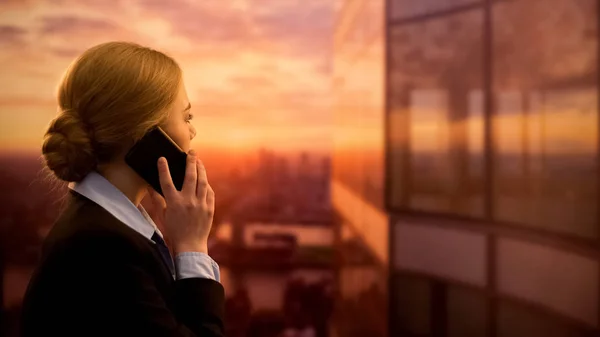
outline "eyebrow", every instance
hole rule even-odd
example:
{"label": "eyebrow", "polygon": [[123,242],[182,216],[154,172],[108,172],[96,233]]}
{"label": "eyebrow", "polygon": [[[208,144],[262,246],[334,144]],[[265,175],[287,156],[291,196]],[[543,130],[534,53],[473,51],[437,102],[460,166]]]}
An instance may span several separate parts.
{"label": "eyebrow", "polygon": [[182,111],[186,112],[184,111],[189,111],[191,108],[191,103],[188,103],[187,107]]}

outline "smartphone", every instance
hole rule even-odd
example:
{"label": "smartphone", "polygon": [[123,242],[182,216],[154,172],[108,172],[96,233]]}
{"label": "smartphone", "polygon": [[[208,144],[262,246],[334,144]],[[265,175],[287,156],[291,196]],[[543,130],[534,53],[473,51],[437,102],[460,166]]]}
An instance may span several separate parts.
{"label": "smartphone", "polygon": [[160,185],[158,169],[158,159],[164,156],[167,160],[172,180],[177,190],[181,191],[185,175],[187,154],[159,127],[155,127],[143,136],[128,152],[125,158],[125,162],[152,187],[159,193],[164,196]]}

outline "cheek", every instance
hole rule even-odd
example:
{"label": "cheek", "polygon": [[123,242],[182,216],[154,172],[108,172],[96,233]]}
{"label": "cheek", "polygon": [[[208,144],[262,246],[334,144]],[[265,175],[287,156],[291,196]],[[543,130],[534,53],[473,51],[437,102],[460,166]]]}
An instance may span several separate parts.
{"label": "cheek", "polygon": [[167,133],[180,148],[186,152],[189,151],[190,145],[190,138],[189,129],[187,123],[175,124],[174,123],[164,127],[165,132]]}
{"label": "cheek", "polygon": [[189,151],[190,147],[190,129],[188,124],[187,123],[180,127],[179,126],[178,135],[178,142],[184,151]]}
{"label": "cheek", "polygon": [[189,127],[189,131],[190,139],[191,141],[194,137],[195,139],[196,134],[196,130],[194,126],[190,124]]}

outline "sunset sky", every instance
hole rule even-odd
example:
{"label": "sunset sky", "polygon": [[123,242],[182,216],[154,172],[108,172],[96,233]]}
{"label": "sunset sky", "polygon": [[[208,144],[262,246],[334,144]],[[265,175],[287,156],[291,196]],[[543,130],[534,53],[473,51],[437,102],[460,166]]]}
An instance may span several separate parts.
{"label": "sunset sky", "polygon": [[39,148],[45,128],[56,112],[55,91],[58,80],[72,59],[90,46],[110,40],[134,41],[166,52],[175,58],[182,66],[195,117],[193,122],[199,131],[196,145],[237,150],[251,149],[262,146],[283,150],[328,150],[331,142],[331,118],[330,83],[333,21],[338,1],[330,0],[125,0],[105,1],[83,0],[0,0],[0,149],[34,150]]}
{"label": "sunset sky", "polygon": [[[341,0],[110,0],[0,0],[0,143],[0,150],[39,150],[44,131],[56,112],[55,89],[61,75],[72,60],[88,47],[111,40],[134,41],[166,52],[174,57],[182,67],[194,114],[193,122],[198,132],[195,147],[239,151],[254,151],[260,147],[293,152],[300,150],[327,152],[331,149],[334,132],[332,124],[336,98],[332,91],[334,22]],[[355,62],[342,74],[349,79],[340,111],[343,115],[335,131],[335,141],[350,148],[361,147],[381,148],[383,139],[383,53],[381,35],[365,55],[363,63]],[[595,111],[596,94],[556,93],[545,108],[546,150],[551,151],[595,151],[597,142],[597,114],[581,111]],[[435,151],[449,146],[445,100],[428,99],[413,102],[413,124],[410,131],[417,151]],[[514,96],[508,95],[500,105],[495,125],[498,148],[503,151],[519,151],[521,144],[521,116],[515,113],[521,108]],[[469,128],[474,149],[480,149],[483,137],[481,114],[470,110]],[[576,55],[596,58],[587,45],[580,41],[581,50],[563,47]],[[427,32],[415,29],[415,41],[426,40]],[[565,73],[576,73],[582,69],[563,66]],[[580,27],[574,26],[569,39],[574,39]],[[355,113],[369,117],[358,120],[352,117]],[[376,10],[372,17],[384,18]],[[539,123],[530,124],[535,129]]]}

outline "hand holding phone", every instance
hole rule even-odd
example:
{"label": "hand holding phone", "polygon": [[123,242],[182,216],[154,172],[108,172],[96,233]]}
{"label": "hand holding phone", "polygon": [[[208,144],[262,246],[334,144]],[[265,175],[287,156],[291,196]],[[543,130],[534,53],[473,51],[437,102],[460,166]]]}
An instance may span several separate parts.
{"label": "hand holding phone", "polygon": [[188,156],[159,126],[150,131],[132,147],[125,157],[125,162],[151,186],[150,196],[154,205],[158,210],[160,219],[164,227],[175,254],[182,252],[201,252],[208,253],[208,237],[212,225],[215,203],[215,195],[207,180],[206,170],[192,150]]}
{"label": "hand holding phone", "polygon": [[172,180],[167,159],[161,158],[158,162],[159,179],[164,198],[155,192],[151,193],[153,203],[162,205],[161,210],[161,218],[171,242],[175,254],[186,252],[202,252],[208,254],[208,238],[212,226],[215,204],[215,197],[214,192],[208,183],[206,171],[203,165],[191,150],[187,158],[185,176],[181,191],[176,190]]}

